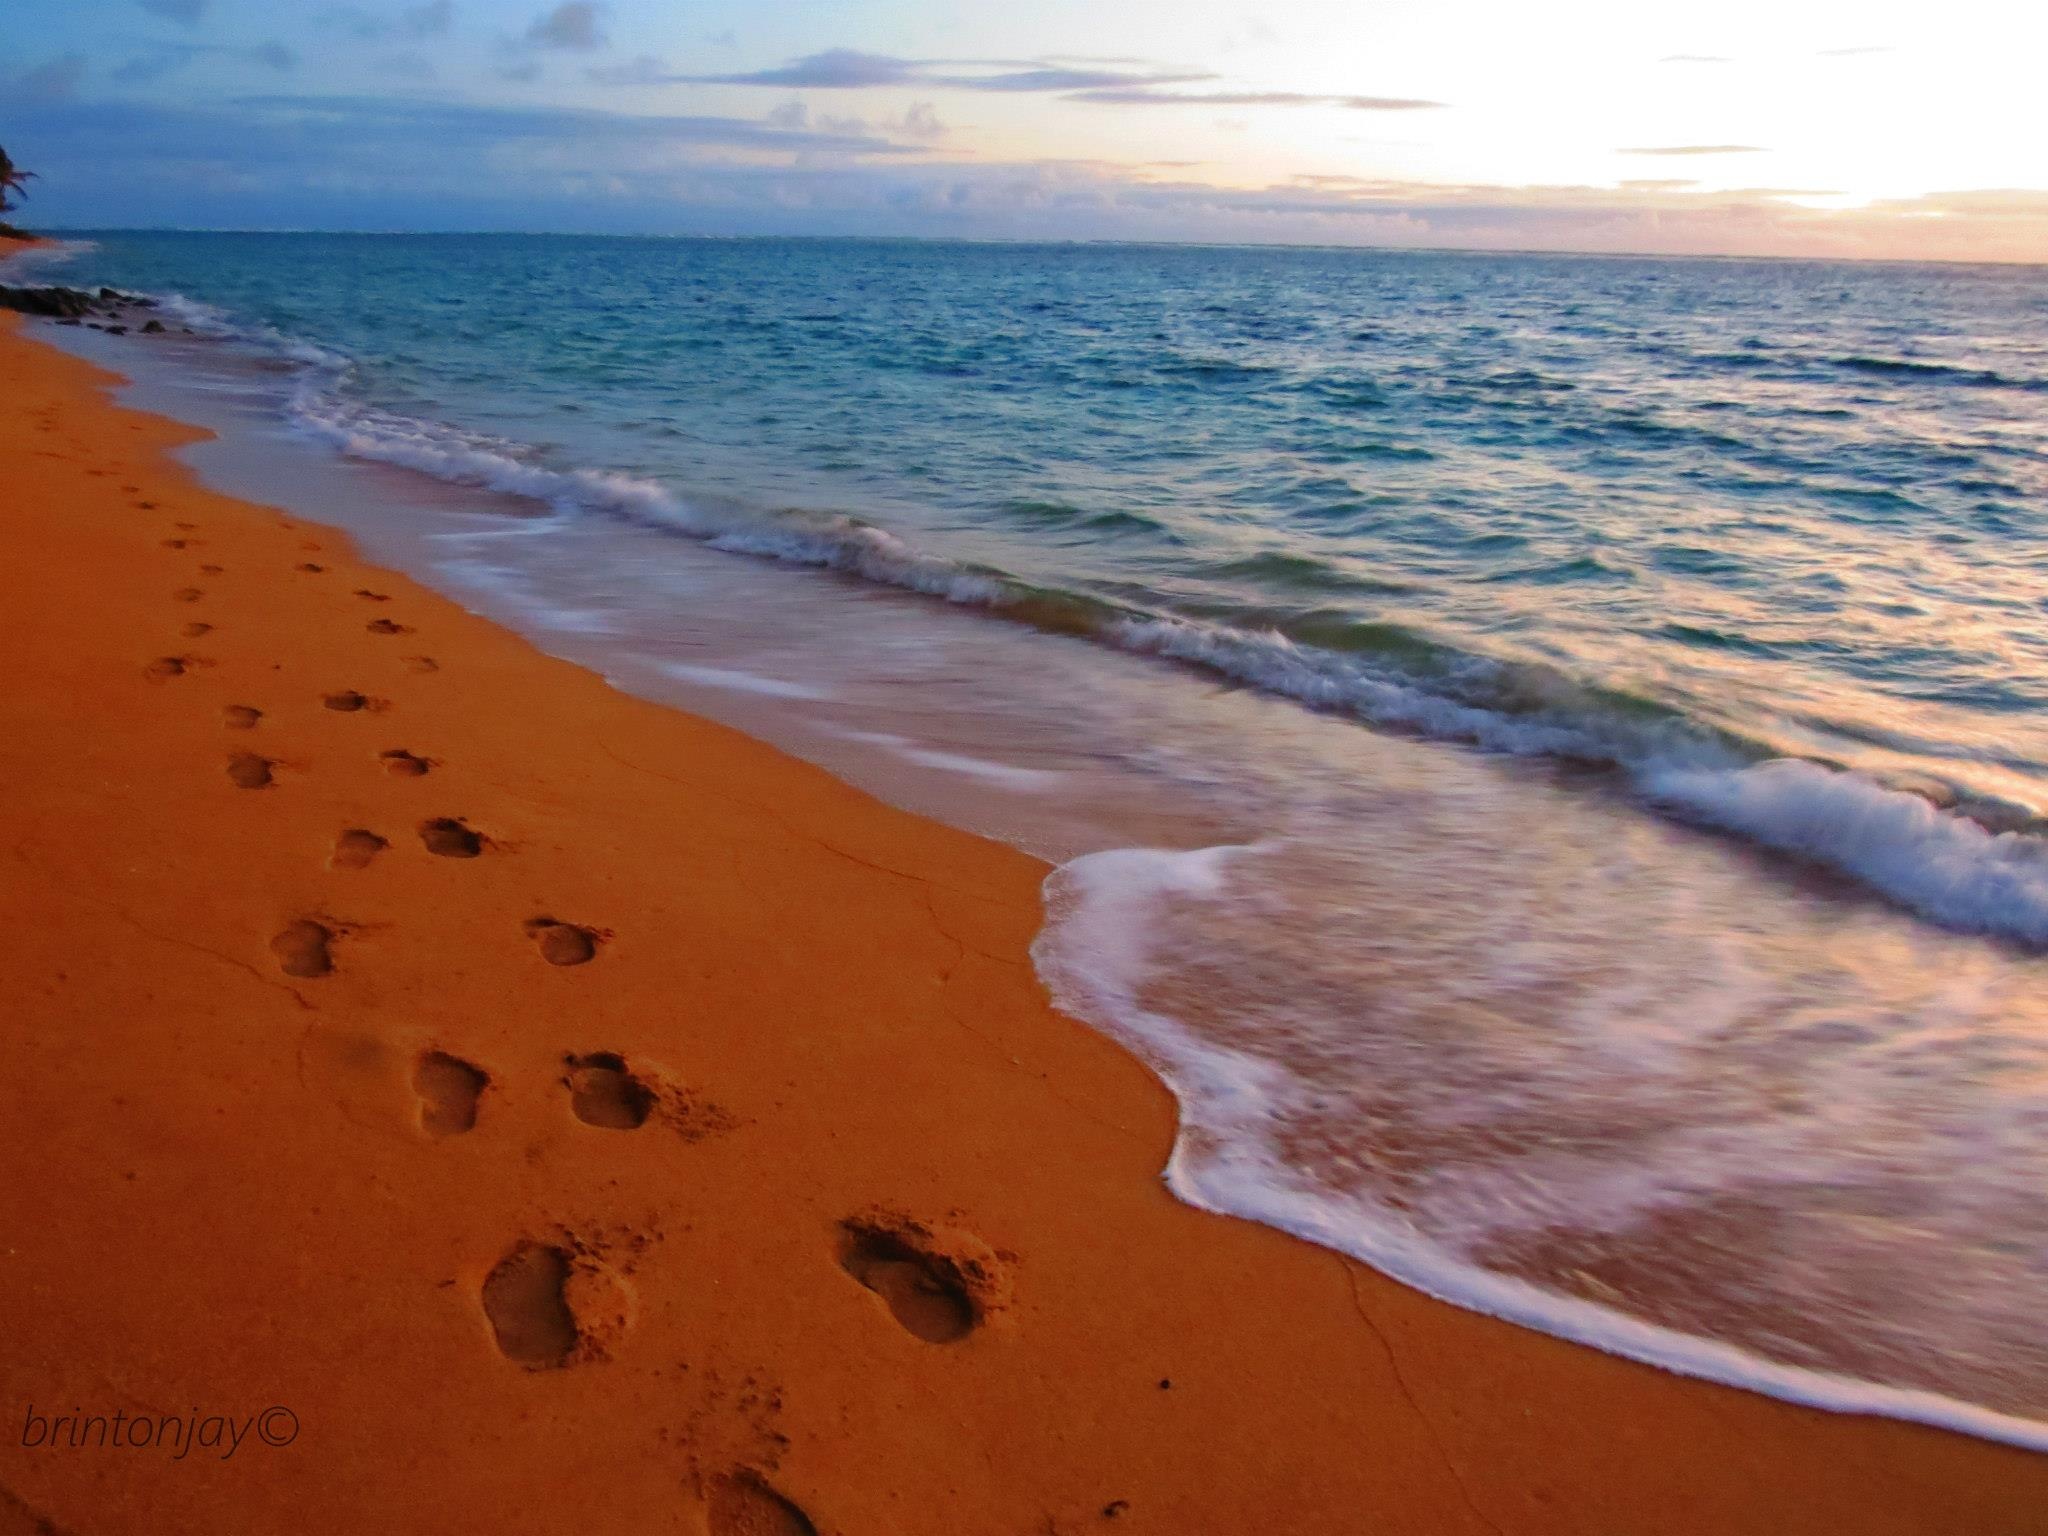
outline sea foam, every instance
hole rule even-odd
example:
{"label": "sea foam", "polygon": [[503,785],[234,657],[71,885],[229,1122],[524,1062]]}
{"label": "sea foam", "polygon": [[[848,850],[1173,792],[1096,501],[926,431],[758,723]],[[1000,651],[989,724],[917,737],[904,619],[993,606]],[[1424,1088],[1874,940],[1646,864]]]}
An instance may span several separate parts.
{"label": "sea foam", "polygon": [[[1097,606],[1085,630],[1098,643],[1199,668],[1320,709],[1344,711],[1372,723],[1517,756],[1558,758],[1618,767],[1649,803],[1772,849],[1831,866],[1936,923],[2036,945],[2048,944],[2048,861],[2039,838],[2019,833],[1991,834],[1966,816],[1849,771],[1802,760],[1765,760],[1679,718],[1642,720],[1599,709],[1583,697],[1543,709],[1489,707],[1489,681],[1504,665],[1483,657],[1459,656],[1464,696],[1445,690],[1445,680],[1407,677],[1380,658],[1332,652],[1282,634],[1175,616],[1127,613]],[[545,465],[522,445],[364,406],[345,391],[346,359],[271,334],[255,338],[305,366],[289,405],[299,428],[348,456],[398,465],[453,482],[540,501],[564,515],[606,513],[677,532],[727,552],[821,569],[1025,620],[1040,592],[1007,575],[923,551],[890,530],[844,515],[787,512],[776,516],[700,505],[654,480],[605,470]],[[220,319],[196,306],[183,310],[218,331]]]}
{"label": "sea foam", "polygon": [[1179,1101],[1180,1129],[1164,1175],[1176,1197],[1201,1209],[1260,1222],[1345,1254],[1440,1300],[1688,1376],[1734,1385],[1828,1410],[1911,1420],[2039,1451],[2048,1451],[2048,1425],[1927,1391],[1889,1386],[1770,1360],[1714,1339],[1683,1333],[1488,1269],[1425,1235],[1398,1211],[1321,1187],[1297,1171],[1281,1149],[1285,1130],[1318,1088],[1269,1061],[1205,1041],[1146,1001],[1147,986],[1161,970],[1160,940],[1175,902],[1232,900],[1233,865],[1271,844],[1182,851],[1130,848],[1087,854],[1056,869],[1045,883],[1047,922],[1032,949],[1034,963],[1057,1006],[1122,1042],[1163,1077]]}

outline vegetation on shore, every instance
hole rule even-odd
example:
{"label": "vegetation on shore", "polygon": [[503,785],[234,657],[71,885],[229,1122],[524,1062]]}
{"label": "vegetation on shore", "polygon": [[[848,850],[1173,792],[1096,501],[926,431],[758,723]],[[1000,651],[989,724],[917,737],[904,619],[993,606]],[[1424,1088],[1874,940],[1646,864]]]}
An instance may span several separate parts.
{"label": "vegetation on shore", "polygon": [[[26,183],[36,177],[34,173],[16,166],[4,148],[0,146],[0,214],[12,211],[26,199]],[[29,238],[26,232],[13,227],[4,220],[0,220],[0,237],[19,239]]]}

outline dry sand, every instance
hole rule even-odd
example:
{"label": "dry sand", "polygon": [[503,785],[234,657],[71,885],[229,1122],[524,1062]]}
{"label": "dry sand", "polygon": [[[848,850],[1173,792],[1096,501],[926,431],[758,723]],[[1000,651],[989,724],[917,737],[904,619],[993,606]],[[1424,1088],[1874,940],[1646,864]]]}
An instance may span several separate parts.
{"label": "dry sand", "polygon": [[[355,554],[336,532],[205,492],[165,454],[192,431],[110,405],[107,376],[38,343],[10,316],[0,328],[0,546],[6,553],[0,850],[0,1536],[240,1533],[1173,1533],[2015,1533],[2048,1531],[2048,1459],[1899,1423],[1831,1416],[1670,1376],[1437,1304],[1320,1248],[1177,1205],[1158,1179],[1175,1123],[1170,1096],[1123,1051],[1049,1009],[1028,963],[1042,864],[886,806],[735,732],[633,699]],[[241,1429],[240,1445],[95,1445],[120,1413],[123,1438]]]}

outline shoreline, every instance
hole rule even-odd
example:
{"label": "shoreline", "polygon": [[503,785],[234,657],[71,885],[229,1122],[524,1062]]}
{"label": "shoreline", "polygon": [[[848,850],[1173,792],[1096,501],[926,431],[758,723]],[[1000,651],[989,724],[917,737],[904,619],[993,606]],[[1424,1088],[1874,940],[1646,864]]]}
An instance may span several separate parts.
{"label": "shoreline", "polygon": [[[0,1532],[255,1529],[775,1529],[837,1531],[1161,1530],[1832,1531],[2020,1531],[2048,1499],[2048,1459],[1910,1424],[1833,1415],[1663,1373],[1434,1302],[1329,1251],[1176,1203],[1159,1182],[1176,1123],[1167,1089],[1114,1043],[1051,1011],[1029,966],[1043,863],[886,806],[736,732],[628,697],[399,575],[359,563],[335,531],[206,492],[164,454],[194,432],[108,403],[108,378],[5,321],[0,346],[16,397],[5,423],[6,537],[39,572],[14,595],[19,648],[6,699],[10,879],[0,889],[27,1026],[6,1040],[13,1158],[5,1183],[6,1408],[256,1411],[281,1402],[304,1426],[294,1445],[209,1465],[0,1442]],[[548,965],[546,917],[595,943],[589,963]],[[445,818],[478,840],[468,856],[436,857],[422,829]],[[461,1130],[463,1083],[434,1053],[490,1074]]]}

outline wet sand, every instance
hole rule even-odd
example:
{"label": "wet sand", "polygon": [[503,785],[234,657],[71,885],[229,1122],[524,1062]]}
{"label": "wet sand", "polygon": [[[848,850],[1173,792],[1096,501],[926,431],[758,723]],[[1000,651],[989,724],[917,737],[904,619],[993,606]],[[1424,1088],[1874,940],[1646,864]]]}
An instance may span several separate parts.
{"label": "wet sand", "polygon": [[1158,1180],[1175,1127],[1171,1097],[1123,1051],[1049,1008],[1028,964],[1044,864],[893,809],[731,730],[633,699],[397,575],[364,565],[332,530],[203,491],[167,455],[191,430],[109,404],[111,380],[0,318],[0,539],[9,552],[7,681],[0,688],[0,952],[6,955],[0,1093],[0,1534],[433,1531],[758,1533],[1413,1532],[2021,1533],[2048,1530],[2048,1459],[1912,1425],[1834,1416],[1668,1375],[1440,1305],[1325,1250],[1176,1204]]}

